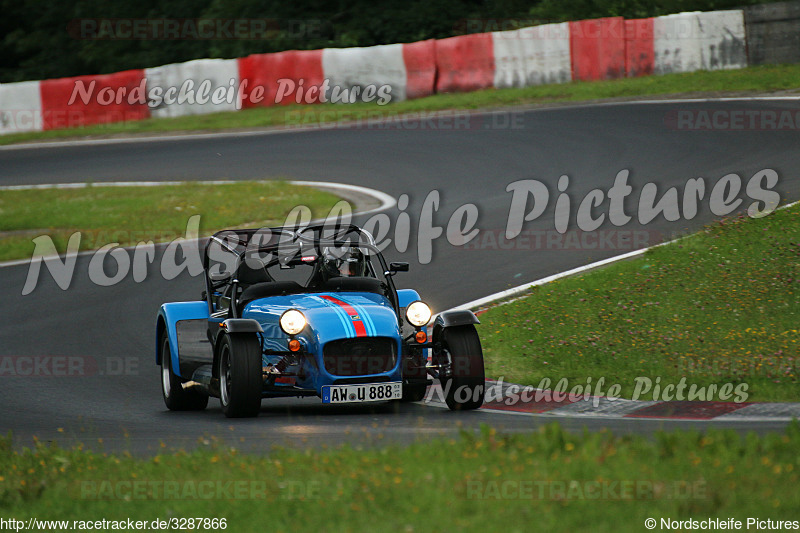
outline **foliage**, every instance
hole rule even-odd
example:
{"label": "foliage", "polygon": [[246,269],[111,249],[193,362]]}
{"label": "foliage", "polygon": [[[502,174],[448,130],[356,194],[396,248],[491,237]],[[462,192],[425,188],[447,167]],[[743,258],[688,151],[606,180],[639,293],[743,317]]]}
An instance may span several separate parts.
{"label": "foliage", "polygon": [[[609,16],[644,17],[685,11],[726,9],[762,2],[758,0],[671,0],[664,2],[652,0],[580,0],[573,2],[546,0],[534,3],[524,0],[461,0],[388,2],[378,6],[367,0],[301,0],[290,2],[275,0],[175,0],[168,2],[153,0],[119,0],[111,3],[98,0],[66,0],[58,3],[45,0],[0,0],[0,83],[93,74],[102,74],[204,58],[229,58],[294,49],[364,46],[407,42],[530,25],[539,22],[576,20]],[[180,40],[134,39],[81,39],[78,29],[81,19],[136,19],[153,20],[194,18],[227,19],[267,19],[269,31],[262,37],[254,39],[184,39]]]}
{"label": "foliage", "polygon": [[660,387],[686,380],[687,384],[699,387],[746,384],[749,401],[794,401],[800,378],[800,361],[797,357],[800,333],[798,329],[800,268],[800,207],[794,206],[756,220],[740,215],[709,224],[701,233],[649,251],[642,257],[538,287],[529,296],[494,308],[481,315],[481,336],[487,361],[487,375],[515,383],[537,385],[546,377],[554,383],[563,378],[583,385],[589,376],[596,382],[604,376],[606,392],[611,384],[621,384],[623,397],[631,397],[638,377],[660,378]]}
{"label": "foliage", "polygon": [[200,182],[154,186],[105,186],[98,184],[81,188],[0,190],[0,260],[31,258],[35,247],[33,238],[45,234],[51,238],[59,253],[65,253],[72,233],[81,232],[80,250],[93,250],[114,242],[122,246],[133,246],[140,242],[169,242],[185,235],[190,216],[201,215],[199,231],[204,236],[221,229],[240,226],[261,227],[281,224],[296,205],[308,206],[314,216],[325,216],[338,199],[330,193],[277,181],[247,181],[225,184],[212,184]]}
{"label": "foliage", "polygon": [[495,531],[528,531],[534,522],[541,530],[641,531],[646,518],[681,520],[715,518],[796,520],[800,494],[796,489],[800,472],[800,431],[795,423],[784,432],[743,438],[730,431],[656,433],[655,438],[616,436],[606,431],[573,435],[554,423],[527,434],[504,434],[484,425],[480,432],[462,431],[459,437],[401,446],[380,444],[380,439],[365,437],[365,447],[342,447],[332,450],[275,449],[267,455],[244,454],[226,442],[236,437],[234,425],[224,431],[224,438],[204,437],[188,452],[165,447],[152,457],[133,457],[127,453],[103,453],[103,442],[64,448],[37,440],[31,448],[15,449],[9,439],[0,439],[0,507],[5,519],[74,520],[145,520],[192,517],[225,518],[230,531],[283,531],[295,531],[299,524],[312,531]]}
{"label": "foliage", "polygon": [[[230,58],[291,49],[318,49],[329,47],[368,46],[446,37],[463,32],[462,20],[525,16],[530,3],[520,0],[448,0],[441,2],[418,0],[390,3],[377,9],[372,1],[358,0],[324,2],[317,0],[286,2],[275,0],[174,0],[170,2],[151,0],[120,0],[110,3],[97,0],[68,0],[61,2],[42,0],[0,0],[0,82],[7,82],[115,72],[129,69],[150,67],[208,57]],[[120,19],[267,19],[267,32],[259,39],[112,40],[106,39],[80,39],[79,21],[85,19]]]}

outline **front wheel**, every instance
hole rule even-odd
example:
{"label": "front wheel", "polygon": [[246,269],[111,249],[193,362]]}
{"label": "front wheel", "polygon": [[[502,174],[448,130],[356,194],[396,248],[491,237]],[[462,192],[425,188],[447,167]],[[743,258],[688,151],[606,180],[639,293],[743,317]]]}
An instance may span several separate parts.
{"label": "front wheel", "polygon": [[423,382],[414,382],[404,383],[402,389],[402,402],[417,402],[422,400],[425,396],[428,384],[427,379]]}
{"label": "front wheel", "polygon": [[223,412],[228,418],[256,417],[260,410],[263,386],[261,351],[261,346],[257,336],[250,334],[225,334],[220,346],[218,361],[218,372],[220,388],[220,400]]}
{"label": "front wheel", "polygon": [[444,366],[439,375],[441,386],[444,392],[446,405],[452,410],[470,410],[479,408],[483,404],[485,393],[485,380],[483,354],[478,334],[474,326],[470,325],[447,327],[442,328],[436,364]]}
{"label": "front wheel", "polygon": [[161,337],[161,374],[162,396],[168,409],[178,411],[184,411],[201,410],[205,409],[208,403],[208,396],[191,389],[183,389],[182,381],[174,372],[172,368],[172,360],[169,339],[165,330]]}

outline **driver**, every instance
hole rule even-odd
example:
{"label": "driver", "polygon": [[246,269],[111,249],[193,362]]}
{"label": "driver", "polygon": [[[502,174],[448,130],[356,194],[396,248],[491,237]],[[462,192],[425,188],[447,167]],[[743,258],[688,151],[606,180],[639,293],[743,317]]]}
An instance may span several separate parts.
{"label": "driver", "polygon": [[365,276],[367,272],[366,258],[363,253],[356,247],[345,252],[338,257],[329,249],[323,251],[324,270],[328,277],[358,277]]}

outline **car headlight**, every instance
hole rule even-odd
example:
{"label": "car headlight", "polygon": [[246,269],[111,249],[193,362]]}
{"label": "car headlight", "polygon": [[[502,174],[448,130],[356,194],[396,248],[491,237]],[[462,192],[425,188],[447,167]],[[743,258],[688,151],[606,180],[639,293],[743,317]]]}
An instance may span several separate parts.
{"label": "car headlight", "polygon": [[304,315],[299,310],[291,309],[286,311],[281,315],[279,323],[282,330],[289,335],[295,335],[301,332],[305,328],[307,321]]}
{"label": "car headlight", "polygon": [[420,301],[415,301],[408,306],[406,310],[406,317],[411,324],[417,327],[421,327],[426,325],[430,321],[432,314],[431,310],[428,305]]}

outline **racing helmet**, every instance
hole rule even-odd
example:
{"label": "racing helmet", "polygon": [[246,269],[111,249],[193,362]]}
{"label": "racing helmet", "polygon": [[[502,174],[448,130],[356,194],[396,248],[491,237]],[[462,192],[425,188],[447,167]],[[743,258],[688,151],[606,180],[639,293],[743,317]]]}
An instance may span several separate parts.
{"label": "racing helmet", "polygon": [[323,252],[323,271],[330,277],[359,277],[367,275],[367,261],[365,256],[362,251],[357,248],[353,248],[343,251],[338,251],[335,253],[331,248],[326,248]]}

